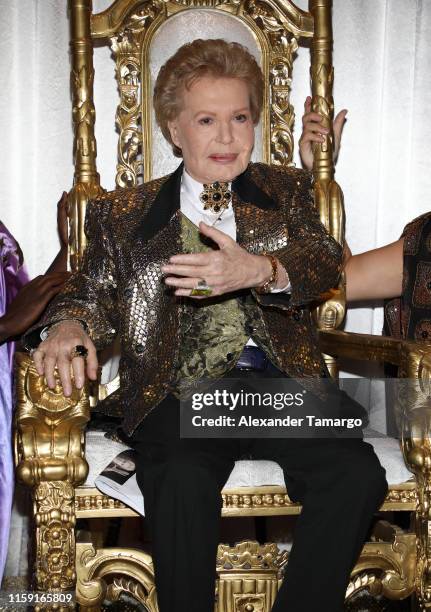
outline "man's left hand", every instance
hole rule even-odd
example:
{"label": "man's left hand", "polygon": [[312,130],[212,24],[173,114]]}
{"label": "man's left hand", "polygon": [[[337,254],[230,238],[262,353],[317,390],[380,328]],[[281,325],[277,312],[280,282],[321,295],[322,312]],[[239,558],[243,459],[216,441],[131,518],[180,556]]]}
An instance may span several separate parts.
{"label": "man's left hand", "polygon": [[[204,280],[211,289],[211,297],[224,294],[246,288],[261,286],[271,275],[271,265],[267,257],[251,254],[241,247],[229,236],[223,232],[202,222],[198,225],[200,232],[212,240],[218,245],[219,249],[201,253],[189,254],[179,254],[171,257],[168,264],[162,266],[162,272],[166,275],[165,282],[168,286],[175,288],[175,296],[189,296],[192,290],[197,287],[199,281]],[[208,296],[190,296],[198,300]]]}

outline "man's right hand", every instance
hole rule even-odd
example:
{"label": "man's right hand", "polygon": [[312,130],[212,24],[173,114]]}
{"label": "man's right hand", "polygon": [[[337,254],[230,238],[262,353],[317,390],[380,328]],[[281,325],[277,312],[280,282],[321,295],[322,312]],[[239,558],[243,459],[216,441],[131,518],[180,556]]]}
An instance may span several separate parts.
{"label": "man's right hand", "polygon": [[[95,346],[78,321],[67,321],[55,325],[46,340],[42,342],[33,354],[34,362],[39,375],[45,376],[49,388],[54,389],[56,385],[54,371],[57,366],[65,397],[70,396],[72,392],[71,372],[78,390],[83,387],[85,380],[85,372],[90,379],[96,380],[98,364]],[[73,350],[80,344],[87,349],[86,366],[83,357],[70,358]]]}

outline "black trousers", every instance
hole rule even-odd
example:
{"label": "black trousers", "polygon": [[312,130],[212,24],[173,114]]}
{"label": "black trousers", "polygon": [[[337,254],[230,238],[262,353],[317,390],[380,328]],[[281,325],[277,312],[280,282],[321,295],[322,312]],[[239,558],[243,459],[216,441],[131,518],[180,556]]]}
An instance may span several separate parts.
{"label": "black trousers", "polygon": [[[160,612],[214,612],[216,550],[218,546],[222,502],[221,491],[233,468],[236,458],[248,458],[275,460],[282,468],[291,499],[302,502],[303,510],[297,520],[292,547],[284,580],[271,612],[341,612],[350,573],[363,547],[373,514],[383,501],[387,492],[385,473],[372,447],[361,439],[337,439],[325,438],[303,439],[181,439],[179,433],[179,401],[170,395],[148,415],[134,433],[132,443],[138,453],[137,479],[144,496],[145,510],[151,530],[157,595]],[[230,375],[238,378],[257,375],[266,377],[283,376],[274,368],[270,373],[232,371]]]}

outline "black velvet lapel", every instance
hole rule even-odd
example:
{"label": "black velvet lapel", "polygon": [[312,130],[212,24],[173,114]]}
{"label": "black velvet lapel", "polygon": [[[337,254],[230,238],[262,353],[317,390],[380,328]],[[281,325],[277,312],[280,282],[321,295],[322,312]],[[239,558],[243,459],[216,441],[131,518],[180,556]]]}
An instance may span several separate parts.
{"label": "black velvet lapel", "polygon": [[180,207],[180,197],[181,179],[183,171],[183,162],[180,165],[163,184],[142,223],[139,234],[142,240],[147,241],[153,237],[164,227],[168,224],[171,218]]}
{"label": "black velvet lapel", "polygon": [[273,209],[278,207],[277,203],[263,191],[256,184],[251,178],[249,169],[248,168],[232,182],[232,189],[239,197],[242,202],[246,203],[250,203],[262,209]]}

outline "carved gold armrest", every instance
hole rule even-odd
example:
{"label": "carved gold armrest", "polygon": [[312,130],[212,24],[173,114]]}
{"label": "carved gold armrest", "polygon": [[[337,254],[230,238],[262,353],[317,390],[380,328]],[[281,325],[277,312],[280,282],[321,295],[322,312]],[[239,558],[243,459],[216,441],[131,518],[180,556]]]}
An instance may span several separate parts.
{"label": "carved gold armrest", "polygon": [[71,397],[64,397],[59,379],[55,390],[49,389],[43,377],[38,375],[31,357],[24,353],[16,353],[16,384],[17,404],[15,416],[15,463],[17,467],[17,477],[27,485],[34,486],[45,481],[69,481],[73,486],[85,481],[88,471],[88,466],[84,454],[85,443],[84,436],[85,426],[89,419],[89,404],[87,388],[80,390],[74,388]]}
{"label": "carved gold armrest", "polygon": [[320,346],[324,352],[337,357],[344,357],[361,360],[391,362],[399,367],[399,376],[406,381],[400,380],[398,384],[398,400],[399,420],[403,453],[407,465],[416,475],[419,480],[423,482],[430,480],[431,472],[431,344],[423,342],[419,343],[378,336],[325,330],[319,332]]}
{"label": "carved gold armrest", "polygon": [[35,560],[34,569],[34,588],[43,592],[74,589],[76,580],[75,561],[75,510],[74,506],[75,486],[84,481],[88,472],[88,465],[84,457],[85,447],[84,429],[89,417],[88,387],[81,390],[74,388],[71,396],[67,399],[63,394],[59,379],[56,373],[57,385],[53,391],[48,388],[44,379],[38,375],[31,356],[20,352],[16,356],[16,380],[17,402],[14,433],[16,473],[18,478],[32,488],[34,522],[35,526],[34,537]]}
{"label": "carved gold armrest", "polygon": [[[343,357],[351,359],[374,361],[385,361],[397,365],[401,365],[402,348],[403,342],[396,339],[373,335],[344,332],[336,330],[319,330],[319,340],[321,351],[335,357]],[[411,344],[413,349],[419,346],[415,343],[405,342],[407,350]]]}

